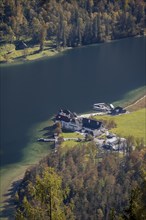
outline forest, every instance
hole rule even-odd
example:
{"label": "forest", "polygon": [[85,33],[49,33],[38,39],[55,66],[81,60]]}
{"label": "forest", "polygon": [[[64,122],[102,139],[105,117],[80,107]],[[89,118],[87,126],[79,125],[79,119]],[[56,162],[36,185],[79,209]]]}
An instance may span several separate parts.
{"label": "forest", "polygon": [[96,220],[115,220],[144,220],[146,216],[146,149],[140,141],[137,147],[134,151],[131,147],[132,141],[129,137],[129,149],[126,154],[109,151],[101,152],[99,148],[92,141],[87,144],[78,144],[71,148],[65,148],[59,147],[57,152],[52,151],[52,153],[45,158],[36,166],[32,167],[26,171],[24,178],[19,187],[15,196],[15,203],[17,208],[16,219],[31,220],[43,219],[58,220]]}
{"label": "forest", "polygon": [[[87,143],[79,143],[73,147],[62,147],[61,144],[55,152],[53,149],[51,153],[41,160],[39,164],[29,168],[26,172],[24,177],[17,190],[14,200],[16,208],[15,219],[20,220],[102,220],[146,220],[146,149],[143,143],[139,141],[134,151],[133,147],[133,138],[129,138],[128,149],[127,153],[123,153],[110,151],[102,151],[91,140]],[[146,0],[0,0],[0,44],[5,44],[9,43],[17,46],[19,42],[24,42],[30,47],[36,44],[40,45],[40,51],[44,50],[45,41],[51,40],[57,49],[61,47],[74,47],[96,43],[106,42],[111,40],[139,35],[143,35],[146,22],[145,16],[146,8]]]}
{"label": "forest", "polygon": [[107,41],[109,40],[144,34],[144,29],[146,21],[145,18],[145,13],[146,9],[144,0],[30,0],[0,0],[0,43],[14,43],[16,46],[19,41],[23,41],[27,42],[27,45],[34,45],[39,42],[40,46],[40,50],[43,50],[45,40],[53,40],[57,48],[60,47],[72,47],[94,43]]}

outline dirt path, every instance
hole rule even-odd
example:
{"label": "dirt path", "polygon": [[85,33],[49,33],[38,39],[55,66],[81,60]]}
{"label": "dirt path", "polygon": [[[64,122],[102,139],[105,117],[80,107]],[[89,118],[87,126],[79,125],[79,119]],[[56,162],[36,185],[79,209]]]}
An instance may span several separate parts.
{"label": "dirt path", "polygon": [[124,108],[129,111],[133,111],[137,110],[141,108],[145,108],[146,106],[146,95],[145,95],[139,99],[135,102],[131,104],[126,107]]}

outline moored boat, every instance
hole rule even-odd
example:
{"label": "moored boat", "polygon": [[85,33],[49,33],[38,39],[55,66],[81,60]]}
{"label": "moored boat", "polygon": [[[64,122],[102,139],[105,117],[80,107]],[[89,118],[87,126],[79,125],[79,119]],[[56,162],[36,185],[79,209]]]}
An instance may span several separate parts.
{"label": "moored boat", "polygon": [[112,112],[110,111],[114,109],[114,107],[112,104],[100,103],[96,103],[94,104],[93,105],[93,109],[100,112]]}

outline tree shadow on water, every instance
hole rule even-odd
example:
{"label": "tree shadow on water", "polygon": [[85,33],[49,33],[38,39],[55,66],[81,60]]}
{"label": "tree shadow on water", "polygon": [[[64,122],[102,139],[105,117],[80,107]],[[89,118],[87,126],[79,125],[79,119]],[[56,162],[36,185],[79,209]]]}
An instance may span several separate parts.
{"label": "tree shadow on water", "polygon": [[52,126],[44,127],[44,128],[40,130],[40,132],[45,131],[52,131],[54,129],[54,125],[50,125]]}
{"label": "tree shadow on water", "polygon": [[12,183],[10,188],[6,194],[3,194],[4,198],[5,197],[7,198],[3,201],[2,210],[0,212],[0,219],[2,219],[15,220],[15,212],[16,202],[14,196],[15,198],[15,194],[17,191],[21,182],[22,182],[22,179],[15,181]]}
{"label": "tree shadow on water", "polygon": [[44,137],[48,137],[49,138],[53,137],[54,133],[55,126],[53,123],[53,125],[46,127],[45,127],[39,131],[44,133],[42,134]]}

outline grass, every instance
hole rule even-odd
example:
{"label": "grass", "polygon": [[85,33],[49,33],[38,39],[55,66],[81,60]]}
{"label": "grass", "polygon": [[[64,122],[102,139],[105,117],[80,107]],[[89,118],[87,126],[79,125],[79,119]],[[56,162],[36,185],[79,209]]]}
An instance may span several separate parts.
{"label": "grass", "polygon": [[44,51],[39,51],[40,48],[39,45],[36,45],[32,47],[29,47],[25,49],[19,50],[15,50],[15,45],[13,44],[7,44],[0,46],[0,62],[3,63],[12,63],[26,61],[31,61],[42,58],[46,57],[50,57],[55,55],[59,52],[58,51],[54,49],[54,42],[50,40],[46,41],[45,42]]}
{"label": "grass", "polygon": [[[71,148],[77,145],[82,145],[87,143],[83,142],[78,142],[74,140],[70,140],[62,142],[61,147],[63,147],[65,151],[66,148],[66,150]],[[60,135],[61,137],[66,138],[83,138],[83,135],[79,134],[81,133],[73,132],[62,132]]]}
{"label": "grass", "polygon": [[66,138],[83,138],[83,137],[80,133],[74,132],[62,132],[60,135],[61,137]]}
{"label": "grass", "polygon": [[[63,155],[65,155],[68,151],[70,149],[75,147],[76,146],[81,147],[82,148],[87,146],[90,142],[78,142],[71,140],[70,141],[66,141],[62,142],[61,146],[59,146],[63,149],[62,154]],[[88,159],[88,155],[87,154],[85,159],[87,160]],[[98,150],[97,151],[98,153]]]}
{"label": "grass", "polygon": [[1,46],[0,47],[0,57],[3,56],[7,53],[11,52],[12,50],[12,53],[15,49],[15,46],[12,44],[6,44]]}
{"label": "grass", "polygon": [[64,148],[68,148],[66,149],[71,148],[78,144],[78,142],[71,140],[67,141],[62,142],[61,147]]}
{"label": "grass", "polygon": [[112,119],[116,122],[117,126],[116,128],[112,129],[111,128],[111,132],[115,133],[120,136],[125,137],[125,138],[129,136],[133,136],[136,138],[144,139],[144,143],[146,144],[146,108],[133,112],[129,113],[130,114],[126,114],[115,116],[97,116],[93,117],[96,118],[98,120],[103,119],[108,120]]}
{"label": "grass", "polygon": [[69,141],[64,141],[61,143],[61,147],[67,150],[68,149],[69,149],[77,145],[82,147],[87,145],[93,141],[83,141],[79,142],[72,140],[67,140]]}

